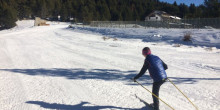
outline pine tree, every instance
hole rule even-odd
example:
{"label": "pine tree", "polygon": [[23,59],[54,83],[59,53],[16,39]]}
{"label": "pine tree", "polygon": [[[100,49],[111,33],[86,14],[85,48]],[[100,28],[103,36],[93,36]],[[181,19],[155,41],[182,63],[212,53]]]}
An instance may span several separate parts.
{"label": "pine tree", "polygon": [[55,10],[55,2],[54,4],[55,0],[46,0],[46,5],[47,3],[46,7],[48,12],[47,17],[53,18],[54,17],[53,14],[53,10]]}
{"label": "pine tree", "polygon": [[204,4],[205,4],[206,9],[205,12],[208,16],[209,17],[220,17],[220,2],[219,4],[217,0],[205,0]]}
{"label": "pine tree", "polygon": [[187,16],[192,18],[196,17],[196,15],[197,11],[195,10],[197,10],[195,4],[190,4],[189,11],[189,15]]}
{"label": "pine tree", "polygon": [[31,1],[22,0],[17,2],[18,17],[20,19],[29,18],[31,14],[30,2],[29,4],[29,2]]}
{"label": "pine tree", "polygon": [[47,18],[48,16],[48,8],[46,3],[45,0],[42,0],[40,4],[41,4],[40,7],[40,17],[43,18]]}
{"label": "pine tree", "polygon": [[120,15],[119,11],[118,11],[114,8],[113,8],[110,10],[111,14],[111,19],[112,21],[116,21],[120,19]]}
{"label": "pine tree", "polygon": [[182,2],[179,6],[179,12],[180,10],[179,16],[182,18],[186,18],[188,14],[189,11],[188,6],[183,3]]}
{"label": "pine tree", "polygon": [[0,16],[0,28],[3,29],[8,29],[13,27],[16,26],[17,16],[17,11],[11,6],[10,6],[6,3],[2,1],[0,1],[1,5],[0,3],[0,13],[1,11]]}
{"label": "pine tree", "polygon": [[67,21],[68,19],[68,11],[64,4],[63,3],[61,10],[60,15],[61,13],[61,20],[63,21]]}
{"label": "pine tree", "polygon": [[54,9],[52,11],[52,15],[54,20],[58,20],[58,17],[61,13],[61,6],[62,8],[61,1],[59,0],[53,0],[54,2],[53,1],[54,5]]}
{"label": "pine tree", "polygon": [[175,6],[177,6],[177,2],[175,0],[173,4]]}
{"label": "pine tree", "polygon": [[107,5],[105,0],[98,0],[97,5],[97,10],[99,11],[101,19],[100,17],[100,19],[105,21],[106,20],[110,20],[111,19],[111,15],[109,10],[108,5]]}

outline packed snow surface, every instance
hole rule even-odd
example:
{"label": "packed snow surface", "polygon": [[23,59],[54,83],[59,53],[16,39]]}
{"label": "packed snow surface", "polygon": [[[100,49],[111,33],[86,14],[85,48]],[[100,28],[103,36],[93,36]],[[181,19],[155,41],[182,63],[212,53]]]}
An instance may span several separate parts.
{"label": "packed snow surface", "polygon": [[[102,28],[81,27],[73,26],[73,28],[67,28],[69,24],[65,23],[50,22],[50,26],[33,27],[33,21],[18,21],[18,26],[12,29],[0,31],[0,110],[38,110],[51,109],[74,110],[97,110],[101,109],[110,110],[150,110],[144,103],[152,103],[152,96],[143,88],[130,80],[133,77],[139,72],[144,62],[144,58],[141,54],[142,48],[147,46],[151,48],[153,54],[158,55],[168,66],[167,73],[169,77],[192,101],[200,110],[220,110],[220,90],[219,86],[220,80],[220,63],[219,36],[220,31],[215,29],[199,30],[160,29],[142,29],[136,28],[132,29]],[[172,106],[176,110],[196,110],[176,89],[169,81],[161,86],[160,93],[160,98]],[[152,85],[152,81],[147,72],[143,77],[137,80],[151,91]],[[186,43],[181,41],[183,34],[188,31],[192,32],[192,42]],[[169,107],[160,101],[160,110],[169,110]]]}

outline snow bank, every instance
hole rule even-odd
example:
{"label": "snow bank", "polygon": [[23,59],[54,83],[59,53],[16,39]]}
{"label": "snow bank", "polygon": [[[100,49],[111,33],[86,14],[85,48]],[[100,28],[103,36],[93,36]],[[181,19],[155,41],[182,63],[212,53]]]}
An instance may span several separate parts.
{"label": "snow bank", "polygon": [[21,20],[23,21],[18,21],[16,22],[17,26],[16,25],[15,29],[20,29],[29,28],[34,26],[34,20]]}

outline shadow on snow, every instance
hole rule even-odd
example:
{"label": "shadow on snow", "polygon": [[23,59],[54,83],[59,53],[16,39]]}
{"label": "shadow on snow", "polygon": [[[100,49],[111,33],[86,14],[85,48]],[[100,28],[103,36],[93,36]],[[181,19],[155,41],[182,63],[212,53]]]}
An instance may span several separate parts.
{"label": "shadow on snow", "polygon": [[[54,68],[48,69],[40,68],[38,69],[0,69],[0,71],[6,71],[16,73],[20,73],[28,75],[38,75],[56,77],[64,77],[71,80],[72,79],[84,79],[82,80],[91,79],[95,79],[109,81],[115,80],[116,81],[124,81],[129,85],[136,85],[136,83],[133,83],[130,79],[134,77],[138,72],[139,71],[130,70],[132,71],[124,71],[113,69],[95,69],[87,70],[79,68],[73,69],[58,68]],[[220,78],[186,78],[174,77],[170,77],[171,80],[176,84],[182,84],[180,83],[188,84],[192,84],[196,83],[201,80],[220,80]],[[145,75],[139,79],[137,80],[144,84],[150,84],[153,82],[147,72]],[[169,77],[169,74],[168,75]]]}
{"label": "shadow on snow", "polygon": [[[32,104],[39,105],[39,106],[44,108],[47,109],[51,109],[66,110],[93,110],[108,109],[114,109],[129,110],[149,110],[145,107],[137,109],[126,108],[111,106],[104,106],[92,105],[91,107],[91,103],[87,102],[82,102],[78,104],[74,105],[56,104],[58,103],[49,103],[41,101],[28,101],[25,103]],[[88,104],[90,105],[87,105]]]}

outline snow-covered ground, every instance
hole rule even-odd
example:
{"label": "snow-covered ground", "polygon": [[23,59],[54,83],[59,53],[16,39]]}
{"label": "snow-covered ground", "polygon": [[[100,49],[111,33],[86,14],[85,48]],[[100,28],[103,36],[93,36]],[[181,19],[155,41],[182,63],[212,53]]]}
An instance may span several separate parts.
{"label": "snow-covered ground", "polygon": [[[20,21],[18,26],[13,29],[0,31],[0,110],[36,110],[47,109],[80,110],[116,109],[123,110],[149,110],[142,100],[152,104],[152,97],[145,89],[129,80],[138,73],[142,66],[144,59],[141,53],[142,48],[147,46],[152,49],[152,53],[161,57],[168,66],[167,74],[174,83],[198,106],[199,110],[220,110],[220,90],[219,86],[220,80],[220,63],[219,36],[220,31],[214,29],[210,30],[193,30],[193,43],[187,45],[179,40],[183,33],[191,30],[163,29],[103,29],[108,31],[108,33],[99,28],[67,28],[69,24],[63,23],[50,23],[51,26],[33,27],[33,21]],[[177,110],[194,110],[193,106],[179,93],[171,83],[168,82],[161,86],[160,97]],[[152,81],[147,72],[146,75],[138,80],[147,88],[151,90],[152,86]],[[161,110],[170,110],[162,101],[160,106]],[[218,47],[216,48],[208,49],[204,46]],[[179,47],[174,44],[184,44]],[[150,40],[150,35],[151,30],[153,33]],[[195,41],[202,44],[193,44]]]}
{"label": "snow-covered ground", "polygon": [[[164,29],[146,28],[148,29],[142,28],[100,28],[82,27],[75,27],[75,30],[81,31],[84,33],[85,31],[103,35],[112,37],[117,38],[136,39],[140,39],[144,42],[160,42],[173,45],[178,44],[182,44],[187,45],[194,46],[211,47],[220,48],[220,30],[218,29]],[[191,42],[185,42],[182,40],[185,34],[190,34],[192,38],[191,37]]]}

